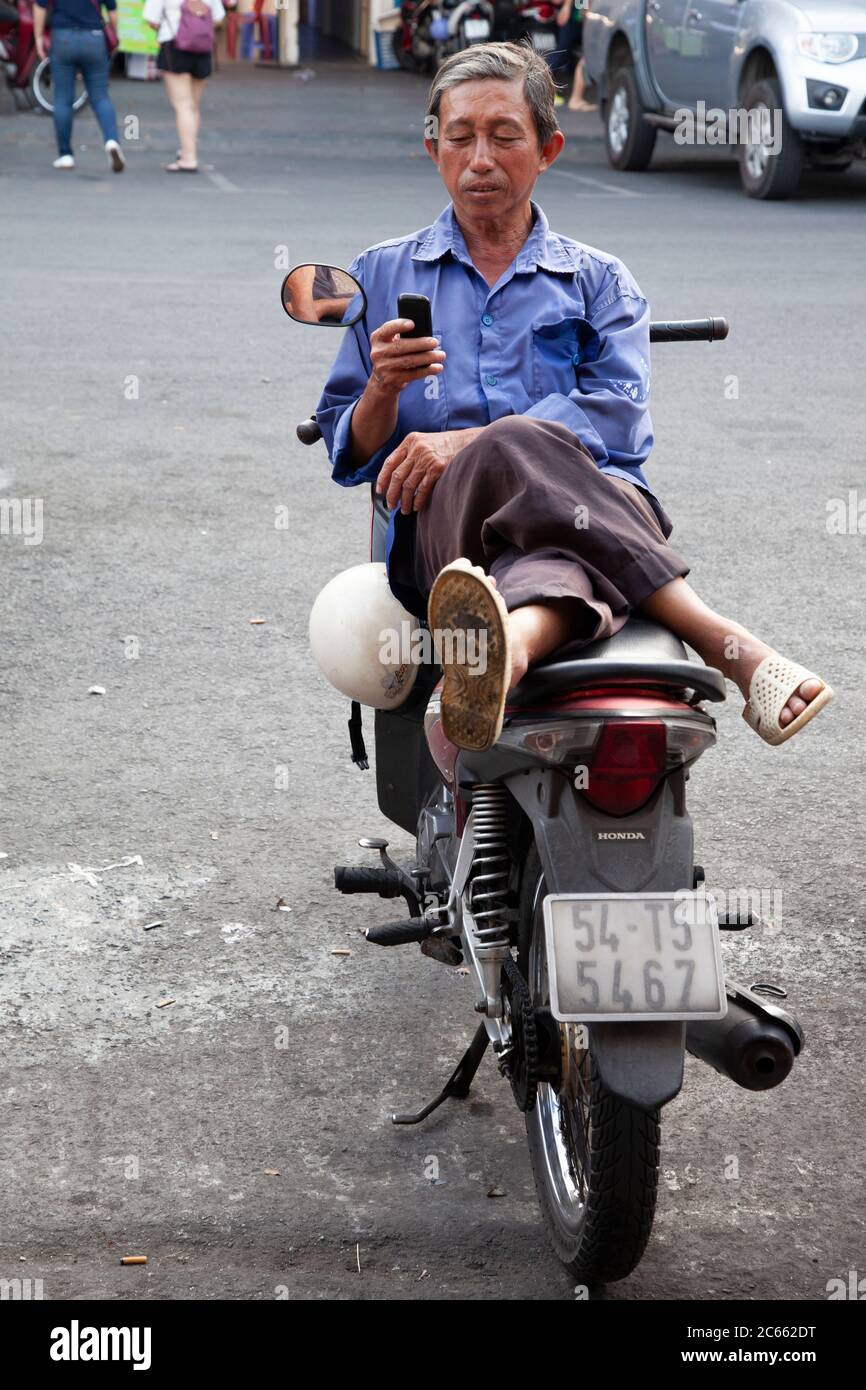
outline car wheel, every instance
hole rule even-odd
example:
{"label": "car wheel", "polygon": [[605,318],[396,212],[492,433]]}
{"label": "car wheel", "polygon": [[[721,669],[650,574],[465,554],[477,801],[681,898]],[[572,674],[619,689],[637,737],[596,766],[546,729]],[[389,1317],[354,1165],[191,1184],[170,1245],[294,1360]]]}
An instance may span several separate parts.
{"label": "car wheel", "polygon": [[[748,141],[740,146],[739,159],[741,183],[748,196],[766,200],[777,200],[789,197],[798,188],[802,166],[802,148],[799,134],[790,124],[784,112],[779,82],[773,78],[765,78],[751,84],[743,93],[742,105],[749,113]],[[763,137],[767,133],[758,127],[773,121],[773,112],[781,116],[781,136],[778,151],[774,153],[770,142]]]}
{"label": "car wheel", "polygon": [[624,66],[615,71],[609,83],[604,115],[605,139],[609,163],[616,169],[634,171],[645,170],[649,165],[656,141],[657,129],[643,121],[645,109],[641,101],[632,66]]}

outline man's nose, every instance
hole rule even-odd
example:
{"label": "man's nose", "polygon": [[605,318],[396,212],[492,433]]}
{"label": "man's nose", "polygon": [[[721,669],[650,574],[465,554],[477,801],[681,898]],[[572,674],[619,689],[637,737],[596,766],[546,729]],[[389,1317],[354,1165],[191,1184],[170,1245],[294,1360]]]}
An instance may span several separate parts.
{"label": "man's nose", "polygon": [[473,145],[471,163],[473,170],[479,171],[489,169],[494,163],[491,143],[483,137],[477,137]]}

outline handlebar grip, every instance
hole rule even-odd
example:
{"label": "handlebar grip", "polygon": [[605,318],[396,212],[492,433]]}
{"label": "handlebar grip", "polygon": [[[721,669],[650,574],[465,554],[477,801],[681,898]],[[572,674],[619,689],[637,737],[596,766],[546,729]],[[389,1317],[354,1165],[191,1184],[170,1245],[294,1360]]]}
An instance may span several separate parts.
{"label": "handlebar grip", "polygon": [[722,317],[707,317],[709,318],[681,321],[655,321],[650,324],[650,342],[658,342],[719,341],[727,338],[730,328],[728,321]]}
{"label": "handlebar grip", "polygon": [[297,437],[302,444],[311,445],[319,441],[323,437],[321,428],[317,421],[314,413],[306,420],[297,425],[296,430]]}

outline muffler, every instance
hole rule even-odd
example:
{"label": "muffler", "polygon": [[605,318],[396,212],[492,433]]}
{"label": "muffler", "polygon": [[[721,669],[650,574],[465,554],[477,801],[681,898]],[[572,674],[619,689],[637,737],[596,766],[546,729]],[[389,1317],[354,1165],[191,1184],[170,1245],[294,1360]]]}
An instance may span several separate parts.
{"label": "muffler", "polygon": [[796,1019],[778,1006],[770,1003],[745,987],[728,981],[726,988],[728,1011],[724,1019],[689,1022],[686,1029],[686,1049],[743,1088],[754,1091],[773,1088],[785,1080],[803,1046],[803,1032]]}

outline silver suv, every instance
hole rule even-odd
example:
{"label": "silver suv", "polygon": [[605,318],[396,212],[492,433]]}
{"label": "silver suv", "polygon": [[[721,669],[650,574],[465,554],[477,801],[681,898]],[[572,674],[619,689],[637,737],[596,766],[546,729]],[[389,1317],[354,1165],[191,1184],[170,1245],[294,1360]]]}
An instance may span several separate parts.
{"label": "silver suv", "polygon": [[584,54],[588,72],[599,88],[609,162],[617,169],[638,170],[648,167],[659,129],[672,131],[678,143],[737,144],[742,185],[753,198],[785,198],[797,189],[802,167],[842,170],[866,154],[866,0],[656,0],[592,0],[584,19]]}

